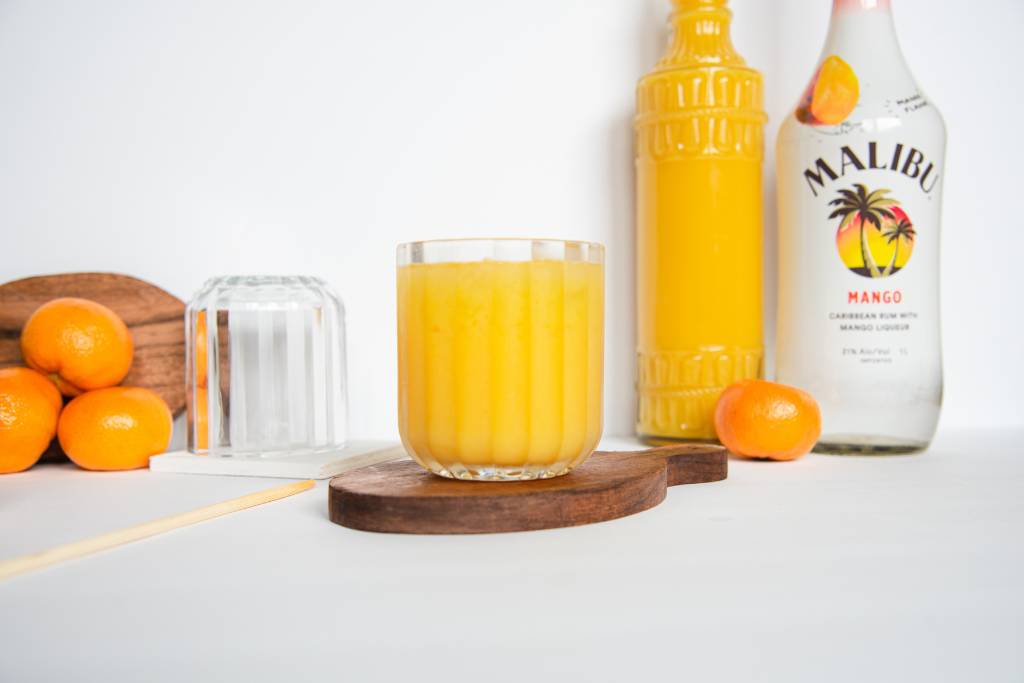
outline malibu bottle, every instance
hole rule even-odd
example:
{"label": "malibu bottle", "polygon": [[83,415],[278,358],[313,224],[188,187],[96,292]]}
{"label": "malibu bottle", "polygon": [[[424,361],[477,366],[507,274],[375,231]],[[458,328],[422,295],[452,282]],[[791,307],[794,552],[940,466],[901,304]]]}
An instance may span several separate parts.
{"label": "malibu bottle", "polygon": [[818,68],[796,108],[780,128],[777,149],[779,208],[779,287],[777,373],[779,381],[809,390],[821,404],[824,428],[816,451],[845,453],[908,453],[926,448],[936,429],[942,393],[939,311],[939,241],[945,130],[940,114],[915,83],[898,45],[889,0],[834,0],[829,33]]}

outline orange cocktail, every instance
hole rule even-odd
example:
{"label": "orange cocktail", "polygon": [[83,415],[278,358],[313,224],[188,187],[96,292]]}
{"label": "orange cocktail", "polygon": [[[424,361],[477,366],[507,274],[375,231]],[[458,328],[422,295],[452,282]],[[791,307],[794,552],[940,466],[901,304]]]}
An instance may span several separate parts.
{"label": "orange cocktail", "polygon": [[600,438],[602,426],[603,340],[603,248],[597,244],[540,240],[457,240],[400,245],[398,255],[399,426],[404,446],[419,463],[436,474],[463,479],[516,480],[553,477],[568,472],[592,453]]}

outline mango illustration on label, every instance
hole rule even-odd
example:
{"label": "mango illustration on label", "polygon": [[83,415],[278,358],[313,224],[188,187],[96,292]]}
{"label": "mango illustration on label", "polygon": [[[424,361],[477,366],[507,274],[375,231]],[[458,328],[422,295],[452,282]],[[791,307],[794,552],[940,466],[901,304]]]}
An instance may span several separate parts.
{"label": "mango illustration on label", "polygon": [[859,99],[859,81],[852,67],[840,57],[832,55],[825,59],[812,79],[796,110],[796,118],[807,125],[838,125],[845,121],[853,111]]}

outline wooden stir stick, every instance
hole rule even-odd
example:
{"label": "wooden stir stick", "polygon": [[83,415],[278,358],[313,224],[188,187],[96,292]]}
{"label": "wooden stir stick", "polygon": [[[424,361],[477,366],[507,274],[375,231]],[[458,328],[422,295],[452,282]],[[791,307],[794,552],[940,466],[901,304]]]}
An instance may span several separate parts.
{"label": "wooden stir stick", "polygon": [[183,513],[147,522],[92,538],[54,547],[43,551],[0,562],[0,581],[61,562],[78,558],[186,526],[287,497],[315,487],[315,481],[307,480],[276,487]]}

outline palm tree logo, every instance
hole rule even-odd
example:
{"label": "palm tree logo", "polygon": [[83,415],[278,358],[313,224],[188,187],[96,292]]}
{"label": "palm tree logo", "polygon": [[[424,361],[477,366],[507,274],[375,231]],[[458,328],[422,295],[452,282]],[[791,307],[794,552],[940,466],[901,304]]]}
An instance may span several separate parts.
{"label": "palm tree logo", "polygon": [[[848,269],[862,277],[877,278],[887,277],[899,271],[910,258],[916,233],[910,219],[897,200],[889,196],[891,191],[887,189],[869,190],[865,185],[857,183],[849,189],[840,189],[836,198],[828,203],[834,209],[828,219],[841,218],[837,233],[837,248],[841,258]],[[885,268],[880,270],[878,263],[887,261]],[[906,246],[900,250],[901,242]]]}
{"label": "palm tree logo", "polygon": [[916,233],[911,223],[905,218],[901,218],[896,222],[891,222],[882,230],[882,234],[886,239],[888,244],[894,244],[893,252],[890,260],[882,272],[882,277],[887,277],[893,273],[898,256],[900,241],[906,241],[908,245],[912,244]]}

